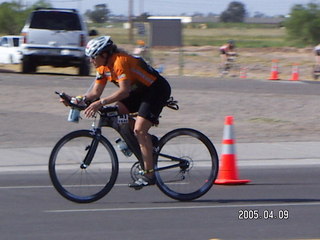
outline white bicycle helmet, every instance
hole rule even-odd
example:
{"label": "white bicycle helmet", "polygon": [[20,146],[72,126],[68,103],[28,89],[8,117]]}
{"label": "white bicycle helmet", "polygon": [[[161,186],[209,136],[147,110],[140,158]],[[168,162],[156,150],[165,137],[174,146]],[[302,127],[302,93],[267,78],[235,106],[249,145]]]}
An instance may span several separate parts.
{"label": "white bicycle helmet", "polygon": [[110,36],[100,36],[102,37],[95,38],[89,41],[87,44],[85,51],[86,56],[91,57],[89,58],[94,58],[99,55],[102,51],[106,50],[113,45],[113,41],[112,41]]}

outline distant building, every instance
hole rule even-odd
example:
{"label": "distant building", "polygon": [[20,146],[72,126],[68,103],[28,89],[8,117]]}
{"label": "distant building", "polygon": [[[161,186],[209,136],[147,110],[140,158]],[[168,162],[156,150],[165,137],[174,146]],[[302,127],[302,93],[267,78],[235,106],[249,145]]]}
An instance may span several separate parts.
{"label": "distant building", "polygon": [[192,21],[192,17],[188,16],[152,16],[148,17],[149,20],[158,19],[170,20],[175,19],[180,19],[182,23],[191,23]]}
{"label": "distant building", "polygon": [[[148,19],[180,19],[182,23],[219,23],[220,21],[220,16],[192,16],[194,17],[188,16],[150,16],[152,17],[148,17]],[[285,18],[283,17],[263,17],[259,18],[249,17],[244,19],[244,23],[257,24],[262,24],[279,25],[283,22]]]}
{"label": "distant building", "polygon": [[192,22],[195,23],[208,23],[208,22],[212,23],[216,23],[220,22],[219,16],[206,16],[208,17],[202,16],[195,16],[193,17],[192,18]]}
{"label": "distant building", "polygon": [[275,25],[279,25],[286,19],[283,17],[263,17],[259,18],[249,17],[250,18],[245,18],[244,22],[246,23],[257,24],[266,24]]}

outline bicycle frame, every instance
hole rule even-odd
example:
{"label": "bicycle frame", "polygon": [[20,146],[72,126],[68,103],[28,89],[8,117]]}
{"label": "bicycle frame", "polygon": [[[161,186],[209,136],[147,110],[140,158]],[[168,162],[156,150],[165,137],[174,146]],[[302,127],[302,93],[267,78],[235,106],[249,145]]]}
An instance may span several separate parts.
{"label": "bicycle frame", "polygon": [[93,127],[93,132],[99,136],[101,133],[101,128],[104,127],[110,127],[117,131],[123,139],[127,144],[129,148],[133,153],[143,167],[143,162],[140,147],[138,142],[130,126],[130,121],[134,121],[134,118],[130,115],[132,114],[119,114],[116,107],[107,106],[102,108],[99,114],[100,114],[100,118],[98,123],[96,127]]}
{"label": "bicycle frame", "polygon": [[[92,141],[90,148],[81,167],[81,168],[85,168],[89,166],[95,153],[97,145],[101,136],[101,127],[110,127],[117,131],[126,143],[135,156],[138,160],[143,170],[145,170],[141,152],[139,144],[130,126],[130,121],[135,121],[131,114],[119,114],[116,107],[107,106],[103,108],[100,112],[100,118],[97,126],[93,128],[93,132],[96,137]],[[184,159],[178,158],[165,154],[157,153],[163,157],[169,159],[174,162],[179,162],[179,163],[164,167],[154,169],[154,171],[159,171],[179,167],[183,170],[188,168],[188,162]]]}

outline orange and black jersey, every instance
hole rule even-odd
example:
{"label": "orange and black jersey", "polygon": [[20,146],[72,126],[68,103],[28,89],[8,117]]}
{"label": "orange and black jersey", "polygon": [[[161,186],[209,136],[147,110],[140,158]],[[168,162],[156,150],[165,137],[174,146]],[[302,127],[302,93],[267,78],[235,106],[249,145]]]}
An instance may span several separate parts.
{"label": "orange and black jersey", "polygon": [[105,84],[109,81],[114,83],[118,85],[120,81],[127,80],[131,80],[131,85],[133,89],[138,88],[140,86],[149,87],[153,82],[157,80],[159,76],[158,72],[146,63],[143,59],[136,57],[130,55],[125,53],[116,53],[111,56],[110,62],[109,60],[108,66],[101,66],[96,69],[97,70],[96,83],[101,84]]}

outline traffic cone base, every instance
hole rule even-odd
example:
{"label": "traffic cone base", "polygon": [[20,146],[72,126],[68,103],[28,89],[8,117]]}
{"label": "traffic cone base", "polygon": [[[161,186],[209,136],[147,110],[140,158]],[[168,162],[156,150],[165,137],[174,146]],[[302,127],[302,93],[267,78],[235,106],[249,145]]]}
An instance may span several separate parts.
{"label": "traffic cone base", "polygon": [[280,80],[278,74],[278,62],[277,60],[273,60],[272,63],[271,71],[271,75],[269,79],[270,80]]}
{"label": "traffic cone base", "polygon": [[293,74],[291,79],[289,80],[294,81],[298,81],[299,79],[298,74]]}
{"label": "traffic cone base", "polygon": [[240,73],[240,78],[247,78],[247,68],[241,68]]}
{"label": "traffic cone base", "polygon": [[241,184],[245,184],[251,182],[251,181],[247,179],[241,180],[243,179],[238,179],[238,171],[236,165],[236,159],[234,155],[232,154],[223,154],[221,160],[221,167],[219,170],[218,177],[215,182],[215,184],[235,185]]}
{"label": "traffic cone base", "polygon": [[298,81],[299,79],[299,71],[297,63],[296,65],[293,65],[292,70],[292,76],[290,80],[293,81]]}
{"label": "traffic cone base", "polygon": [[280,80],[278,76],[278,72],[273,71],[271,74],[270,78],[268,79],[271,80]]}
{"label": "traffic cone base", "polygon": [[235,180],[227,179],[217,179],[215,182],[215,184],[226,185],[238,185],[245,184],[251,182],[251,180],[241,180],[239,179]]}
{"label": "traffic cone base", "polygon": [[222,154],[220,162],[220,168],[219,166],[218,176],[214,183],[217,184],[235,185],[247,183],[251,181],[246,179],[244,180],[238,179],[238,172],[236,164],[236,157],[234,143],[235,143],[233,135],[233,117],[228,115],[225,119],[225,123],[223,136],[222,147]]}

